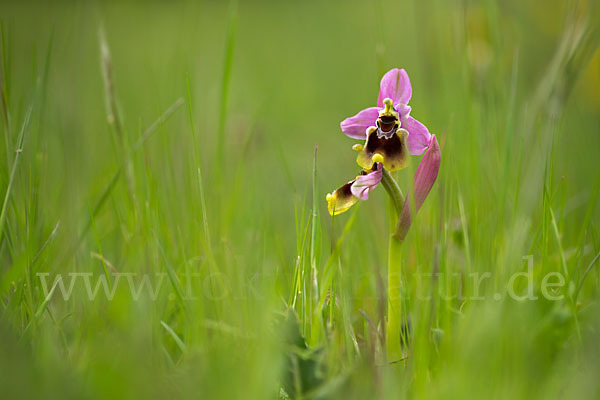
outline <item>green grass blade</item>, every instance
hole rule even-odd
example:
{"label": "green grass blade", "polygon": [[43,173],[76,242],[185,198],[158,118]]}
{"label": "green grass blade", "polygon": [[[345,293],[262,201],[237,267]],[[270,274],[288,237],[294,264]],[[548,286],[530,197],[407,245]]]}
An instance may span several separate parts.
{"label": "green grass blade", "polygon": [[0,243],[2,243],[4,228],[6,217],[7,208],[14,182],[15,175],[18,167],[22,151],[26,132],[29,126],[30,121],[32,112],[32,106],[30,106],[25,116],[21,129],[19,136],[18,143],[14,160],[12,166],[8,183],[5,194],[4,199],[0,213]]}
{"label": "green grass blade", "polygon": [[182,353],[186,353],[187,351],[186,345],[184,343],[174,331],[168,324],[161,320],[160,322],[163,327],[169,334],[173,339],[177,346],[180,350]]}
{"label": "green grass blade", "polygon": [[227,113],[229,92],[231,81],[235,44],[237,24],[237,0],[232,0],[230,4],[229,17],[228,21],[225,48],[221,89],[221,99],[219,117],[217,144],[217,165],[223,165],[224,157]]}

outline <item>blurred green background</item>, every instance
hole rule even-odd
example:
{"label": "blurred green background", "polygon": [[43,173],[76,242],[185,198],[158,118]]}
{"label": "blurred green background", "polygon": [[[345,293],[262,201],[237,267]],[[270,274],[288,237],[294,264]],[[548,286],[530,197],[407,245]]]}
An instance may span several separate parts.
{"label": "blurred green background", "polygon": [[[1,2],[0,7],[2,97],[0,178],[4,208],[0,241],[0,398],[358,398],[599,398],[599,267],[592,262],[600,250],[599,214],[600,88],[599,13],[597,1],[379,1],[99,2]],[[405,357],[390,364],[383,357],[388,214],[385,190],[374,191],[369,201],[334,219],[327,214],[325,195],[357,174],[353,141],[342,134],[338,122],[375,103],[382,74],[393,67],[406,68],[413,86],[412,114],[438,136],[442,151],[441,175],[413,225],[403,249],[405,308],[412,324]],[[566,275],[566,284],[555,292],[564,300],[517,301],[505,295],[512,274],[527,270],[526,256],[532,256],[534,292],[539,295],[544,275],[555,270]],[[65,301],[59,287],[49,295],[39,274],[47,274],[48,290],[58,274],[91,273],[92,286],[104,276],[115,289],[115,298],[88,298],[82,275]],[[144,291],[136,300],[125,283],[148,274],[157,285],[156,272],[165,275],[156,299]],[[419,160],[416,156],[397,178],[406,193]],[[312,241],[313,168],[315,144],[317,217]],[[486,272],[492,276],[478,289],[469,274]],[[311,264],[317,268],[319,292],[312,291]]]}

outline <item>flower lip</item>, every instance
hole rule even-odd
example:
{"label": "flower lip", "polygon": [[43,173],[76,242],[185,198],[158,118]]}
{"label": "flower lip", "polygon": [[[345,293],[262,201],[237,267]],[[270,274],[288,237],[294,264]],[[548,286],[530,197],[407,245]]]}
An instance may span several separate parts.
{"label": "flower lip", "polygon": [[379,128],[372,126],[367,131],[367,141],[360,151],[357,157],[357,162],[363,169],[372,169],[374,162],[381,162],[387,171],[393,171],[402,169],[406,167],[408,160],[407,155],[408,151],[405,140],[409,137],[409,133],[404,129],[392,129],[392,134],[388,137],[380,137],[379,132]]}

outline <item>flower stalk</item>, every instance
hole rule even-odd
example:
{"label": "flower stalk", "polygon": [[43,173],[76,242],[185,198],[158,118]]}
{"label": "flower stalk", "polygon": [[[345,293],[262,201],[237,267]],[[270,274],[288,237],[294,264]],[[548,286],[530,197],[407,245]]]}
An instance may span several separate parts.
{"label": "flower stalk", "polygon": [[386,339],[386,346],[387,358],[390,363],[402,359],[402,347],[401,328],[403,321],[401,297],[402,273],[401,250],[402,241],[397,239],[394,235],[390,235],[389,239],[388,262],[388,289],[387,293],[388,297],[387,312]]}
{"label": "flower stalk", "polygon": [[390,172],[384,169],[382,174],[382,178],[381,182],[384,187],[390,198],[395,211],[396,215],[401,215],[404,200],[402,192],[399,186],[396,181],[393,177]]}
{"label": "flower stalk", "polygon": [[414,177],[414,202],[412,211],[410,195],[406,197],[399,212],[397,206],[399,188],[396,182],[390,174],[384,170],[382,182],[389,180],[384,185],[396,209],[397,221],[394,232],[390,234],[388,256],[388,312],[386,336],[387,340],[386,345],[388,361],[395,361],[402,358],[402,342],[407,339],[401,337],[402,327],[404,320],[401,301],[402,291],[402,277],[401,246],[410,227],[412,221],[411,212],[416,214],[424,202],[437,178],[441,159],[441,152],[436,138],[433,134],[428,149],[418,167]]}
{"label": "flower stalk", "polygon": [[400,334],[403,321],[402,312],[401,294],[402,276],[401,247],[403,241],[394,233],[402,215],[403,207],[405,201],[400,188],[396,181],[390,172],[383,170],[382,183],[390,199],[392,208],[390,211],[390,233],[388,245],[387,276],[388,274],[387,307],[386,340],[386,352],[388,361],[392,362],[402,358],[402,339]]}

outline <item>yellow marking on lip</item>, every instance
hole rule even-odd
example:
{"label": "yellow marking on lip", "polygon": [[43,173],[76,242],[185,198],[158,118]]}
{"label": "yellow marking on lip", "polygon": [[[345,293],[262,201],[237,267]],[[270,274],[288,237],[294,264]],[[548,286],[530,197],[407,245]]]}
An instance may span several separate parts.
{"label": "yellow marking on lip", "polygon": [[378,153],[374,155],[373,155],[372,159],[373,163],[384,163],[384,156]]}

